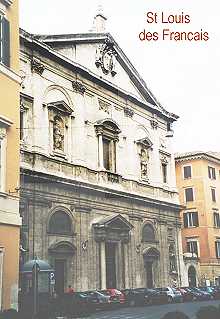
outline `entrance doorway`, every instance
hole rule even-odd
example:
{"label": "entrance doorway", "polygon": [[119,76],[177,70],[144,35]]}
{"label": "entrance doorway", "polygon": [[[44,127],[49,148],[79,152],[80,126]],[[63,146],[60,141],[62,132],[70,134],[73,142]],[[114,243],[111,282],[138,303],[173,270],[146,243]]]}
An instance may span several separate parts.
{"label": "entrance doorway", "polygon": [[106,258],[106,287],[109,288],[116,288],[116,244],[114,243],[107,243],[105,244]]}
{"label": "entrance doorway", "polygon": [[153,288],[153,262],[151,261],[147,261],[145,265],[146,269],[146,284],[147,288]]}
{"label": "entrance doorway", "polygon": [[196,280],[196,271],[194,267],[192,266],[190,266],[188,270],[188,276],[189,286],[191,287],[195,287],[197,283]]}
{"label": "entrance doorway", "polygon": [[65,276],[66,260],[62,259],[55,259],[55,290],[58,295],[64,293],[65,280]]}

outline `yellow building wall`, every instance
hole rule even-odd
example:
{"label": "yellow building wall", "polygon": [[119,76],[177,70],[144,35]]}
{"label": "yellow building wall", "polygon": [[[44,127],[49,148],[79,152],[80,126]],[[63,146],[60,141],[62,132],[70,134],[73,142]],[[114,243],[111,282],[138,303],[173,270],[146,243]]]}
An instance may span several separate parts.
{"label": "yellow building wall", "polygon": [[[16,304],[18,284],[19,266],[19,235],[20,237],[19,227],[7,225],[1,225],[0,230],[0,236],[1,240],[0,245],[4,247],[3,266],[3,290],[2,299],[3,309],[8,309],[14,306],[14,307],[18,306]],[[13,301],[15,301],[15,305],[13,305]]]}
{"label": "yellow building wall", "polygon": [[[179,191],[180,201],[182,205],[186,206],[185,210],[181,212],[182,222],[183,220],[183,213],[189,211],[198,211],[199,215],[199,227],[186,228],[182,227],[183,252],[187,251],[186,244],[187,246],[187,237],[199,237],[200,254],[200,258],[199,258],[201,274],[199,275],[214,281],[215,276],[216,277],[220,276],[220,260],[216,258],[215,243],[216,237],[220,237],[220,229],[214,227],[213,208],[218,209],[220,214],[220,178],[219,174],[220,168],[220,160],[219,164],[205,159],[193,159],[189,160],[186,160],[176,163],[176,174],[177,186]],[[184,196],[184,189],[187,187],[191,187],[195,190],[194,195],[194,201],[186,203]],[[187,165],[192,165],[192,178],[188,179],[184,179],[183,174],[183,167]],[[208,166],[215,168],[216,174],[216,180],[210,179],[208,175]],[[211,187],[216,188],[216,202],[212,202],[211,191]]]}
{"label": "yellow building wall", "polygon": [[18,0],[13,0],[12,5],[6,7],[6,17],[10,24],[10,69],[1,65],[0,74],[0,117],[5,118],[14,123],[7,129],[6,162],[6,169],[5,192],[3,196],[0,193],[0,246],[4,253],[3,260],[3,265],[0,265],[3,269],[3,280],[1,290],[2,301],[0,300],[3,309],[7,309],[12,307],[17,308],[19,263],[19,246],[20,228],[21,220],[19,216],[19,193],[17,189],[19,186],[19,125],[19,98],[20,86],[18,74],[19,72],[19,32],[18,9]]}

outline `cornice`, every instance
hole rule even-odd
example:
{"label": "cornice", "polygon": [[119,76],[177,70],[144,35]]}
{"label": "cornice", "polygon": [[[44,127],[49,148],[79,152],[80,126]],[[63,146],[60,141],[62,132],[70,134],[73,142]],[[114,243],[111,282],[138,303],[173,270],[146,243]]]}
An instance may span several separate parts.
{"label": "cornice", "polygon": [[215,163],[220,164],[220,159],[217,158],[211,155],[204,152],[205,153],[197,153],[189,155],[180,155],[175,157],[175,162],[178,163],[189,161],[196,160],[203,160],[210,161]]}

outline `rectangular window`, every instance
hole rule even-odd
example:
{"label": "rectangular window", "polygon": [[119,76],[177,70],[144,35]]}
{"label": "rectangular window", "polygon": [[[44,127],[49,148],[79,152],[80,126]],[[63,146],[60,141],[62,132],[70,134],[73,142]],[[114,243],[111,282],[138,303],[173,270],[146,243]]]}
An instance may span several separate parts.
{"label": "rectangular window", "polygon": [[215,168],[208,166],[208,177],[211,179],[216,179],[216,175]]}
{"label": "rectangular window", "polygon": [[219,211],[214,211],[213,215],[214,219],[214,227],[220,228],[220,216],[218,212]]}
{"label": "rectangular window", "polygon": [[110,159],[110,145],[111,141],[107,139],[103,138],[103,161],[104,167],[106,170],[110,170],[111,166]]}
{"label": "rectangular window", "polygon": [[163,183],[167,183],[167,164],[162,163],[162,169]]}
{"label": "rectangular window", "polygon": [[10,65],[10,26],[9,22],[5,17],[0,15],[0,62],[9,67]]}
{"label": "rectangular window", "polygon": [[191,170],[191,166],[184,166],[183,169],[184,175],[184,179],[187,179],[192,177]]}
{"label": "rectangular window", "polygon": [[197,227],[199,226],[198,213],[199,212],[186,212],[188,213],[184,213],[183,216],[184,226],[185,228],[192,227]]}
{"label": "rectangular window", "polygon": [[185,191],[185,201],[188,202],[193,201],[194,200],[193,189],[194,188],[186,188]]}
{"label": "rectangular window", "polygon": [[195,240],[191,240],[187,242],[187,252],[195,253],[197,256],[198,258],[198,242]]}
{"label": "rectangular window", "polygon": [[215,189],[213,188],[211,188],[211,193],[212,201],[215,202],[216,202],[216,196]]}
{"label": "rectangular window", "polygon": [[216,258],[220,258],[220,241],[215,241],[215,246],[216,254]]}

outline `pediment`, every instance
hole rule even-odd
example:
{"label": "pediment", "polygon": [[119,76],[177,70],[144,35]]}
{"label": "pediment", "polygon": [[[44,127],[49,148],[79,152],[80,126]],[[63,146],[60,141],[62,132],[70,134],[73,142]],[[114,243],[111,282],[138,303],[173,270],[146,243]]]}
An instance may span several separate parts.
{"label": "pediment", "polygon": [[118,214],[119,215],[109,216],[102,219],[98,222],[94,224],[93,223],[94,227],[99,228],[107,228],[116,229],[120,230],[121,229],[129,231],[130,230],[133,228],[133,225],[125,219],[122,215]]}
{"label": "pediment", "polygon": [[[150,90],[145,82],[123,51],[109,33],[97,33],[92,32],[88,33],[55,35],[34,35],[35,42],[44,46],[46,45],[52,48],[51,53],[54,51],[64,57],[65,61],[72,61],[77,68],[87,72],[91,75],[95,75],[100,81],[100,79],[110,84],[114,85],[114,88],[119,88],[124,94],[128,94],[131,99],[136,99],[140,102],[169,118],[174,122],[178,117],[178,116],[165,110]],[[27,33],[23,31],[20,33],[27,38]]]}
{"label": "pediment", "polygon": [[62,241],[51,245],[48,250],[50,253],[55,254],[60,254],[71,255],[75,254],[76,250],[76,247],[71,243],[66,241]]}
{"label": "pediment", "polygon": [[140,139],[135,142],[139,145],[140,145],[145,148],[151,148],[153,144],[149,138],[147,137]]}
{"label": "pediment", "polygon": [[73,112],[72,108],[69,107],[66,102],[62,100],[63,101],[57,101],[48,103],[47,105],[48,109],[52,109],[57,111],[57,112],[62,114],[65,115],[71,115]]}

